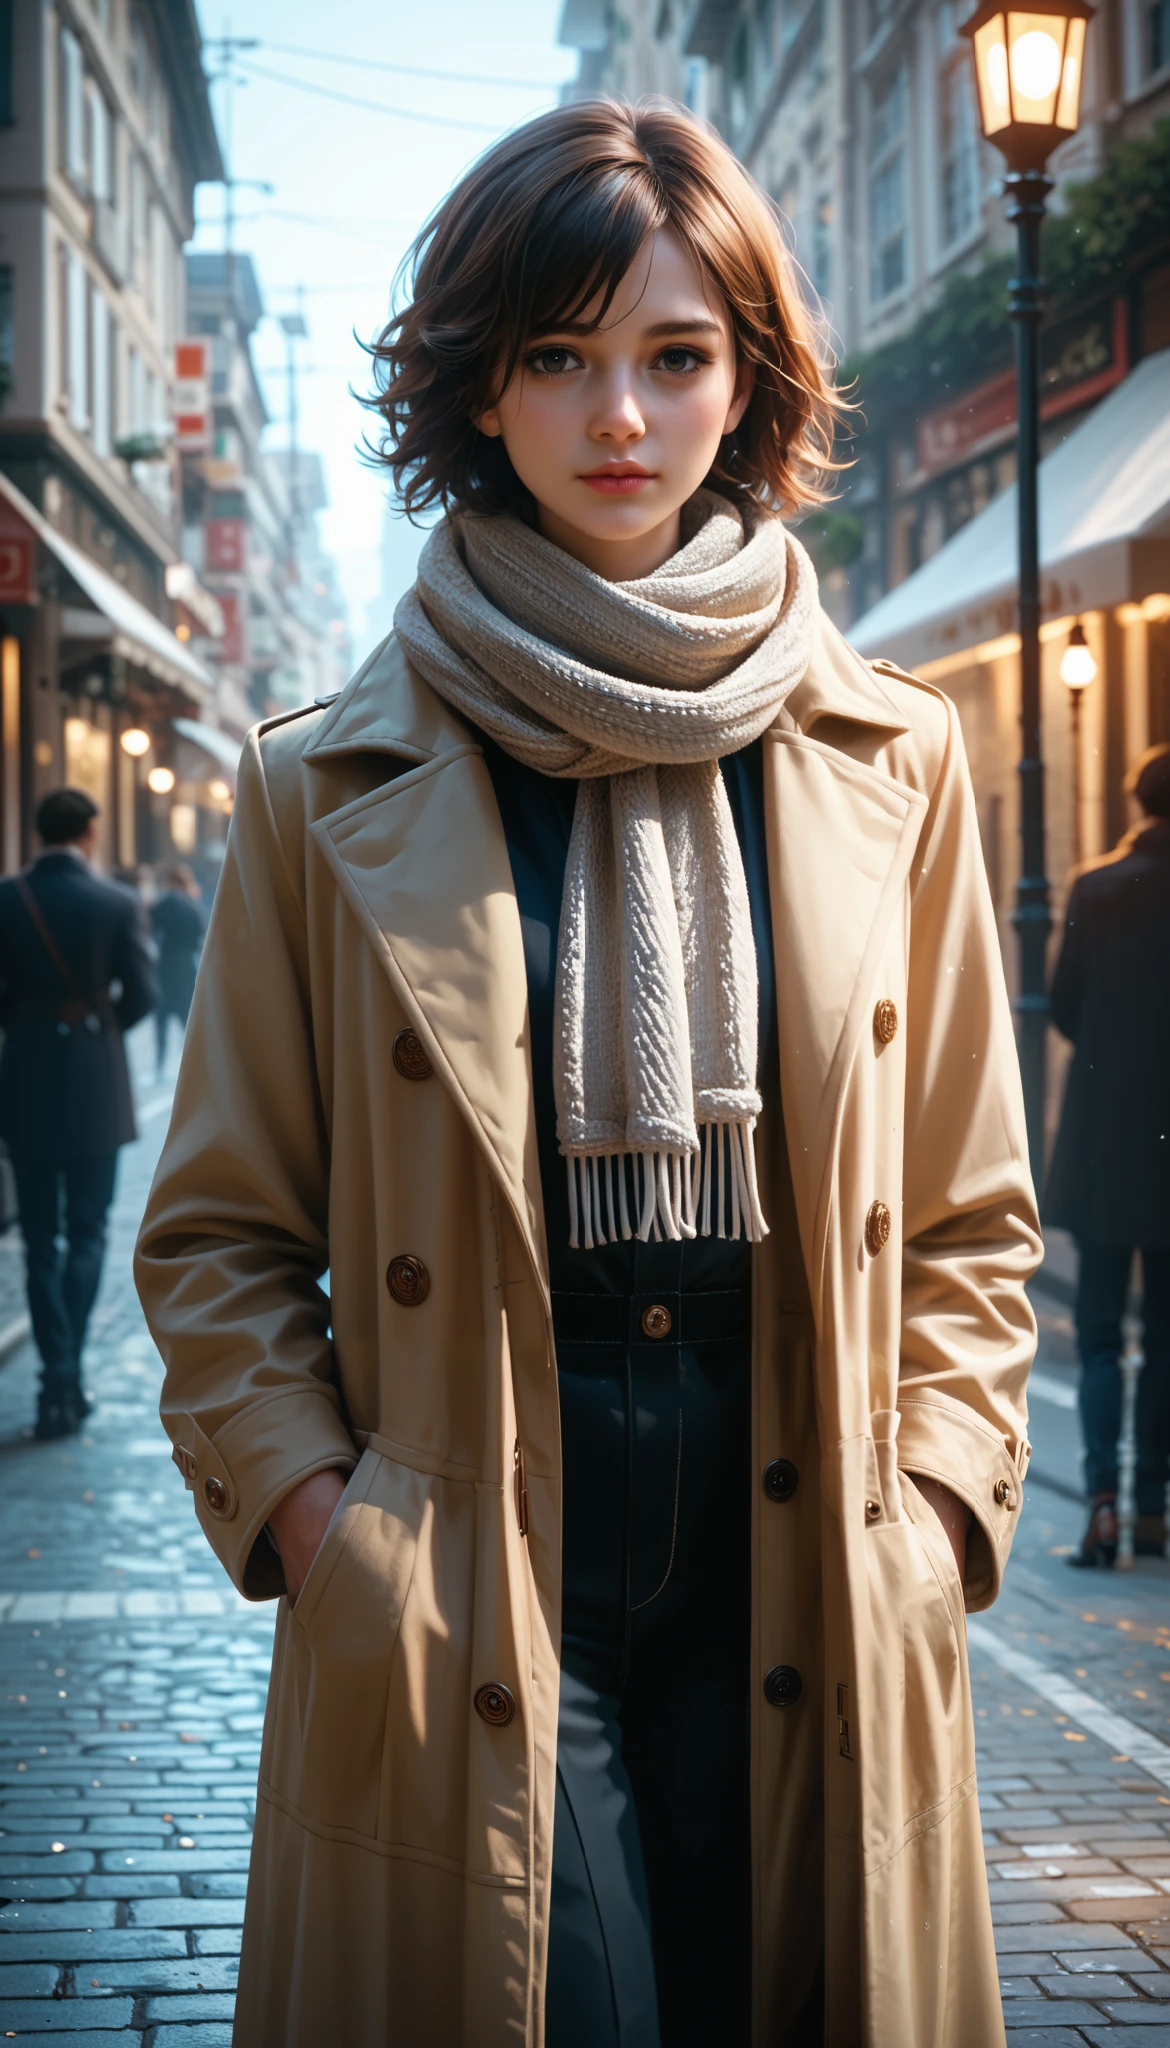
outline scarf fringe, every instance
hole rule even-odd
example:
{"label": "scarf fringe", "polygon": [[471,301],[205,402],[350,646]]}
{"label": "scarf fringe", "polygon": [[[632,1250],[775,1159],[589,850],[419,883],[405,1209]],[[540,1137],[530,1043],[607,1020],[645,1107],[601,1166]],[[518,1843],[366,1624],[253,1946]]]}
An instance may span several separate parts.
{"label": "scarf fringe", "polygon": [[699,1151],[687,1155],[661,1150],[567,1156],[571,1248],[588,1250],[637,1236],[642,1241],[679,1240],[714,1234],[721,1238],[757,1242],[767,1235],[757,1184],[752,1121],[701,1125]]}

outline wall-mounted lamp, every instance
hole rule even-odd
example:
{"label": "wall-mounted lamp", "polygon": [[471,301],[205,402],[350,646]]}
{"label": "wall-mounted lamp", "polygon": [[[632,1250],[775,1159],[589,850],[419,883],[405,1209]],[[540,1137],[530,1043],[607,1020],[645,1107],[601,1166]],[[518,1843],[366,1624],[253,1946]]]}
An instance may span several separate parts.
{"label": "wall-mounted lamp", "polygon": [[131,727],[121,732],[120,741],[122,749],[133,758],[141,758],[151,749],[151,739],[149,733],[140,727]]}
{"label": "wall-mounted lamp", "polygon": [[164,766],[159,766],[152,769],[149,773],[147,779],[149,789],[156,795],[167,795],[174,789],[176,779],[173,770]]}

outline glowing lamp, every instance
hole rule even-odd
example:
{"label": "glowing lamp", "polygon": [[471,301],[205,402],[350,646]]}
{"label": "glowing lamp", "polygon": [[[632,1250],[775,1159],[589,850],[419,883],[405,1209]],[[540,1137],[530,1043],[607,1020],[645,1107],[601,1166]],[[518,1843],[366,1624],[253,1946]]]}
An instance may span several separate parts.
{"label": "glowing lamp", "polygon": [[1079,120],[1087,24],[1096,10],[1084,0],[1032,0],[1027,8],[1004,7],[991,0],[962,25],[961,33],[972,41],[983,134],[1002,151],[1012,170],[1042,170],[1052,150],[1076,132]]}
{"label": "glowing lamp", "polygon": [[174,789],[176,777],[173,771],[167,767],[160,766],[152,769],[149,773],[147,779],[149,789],[156,795],[167,795]]}
{"label": "glowing lamp", "polygon": [[226,801],[231,794],[230,785],[222,779],[214,779],[208,783],[208,793],[215,802],[222,803]]}
{"label": "glowing lamp", "polygon": [[1067,647],[1061,659],[1059,671],[1061,679],[1072,692],[1078,693],[1093,683],[1097,675],[1097,664],[1089,647],[1083,625],[1078,620],[1071,630]]}
{"label": "glowing lamp", "polygon": [[123,731],[120,737],[120,746],[131,758],[140,758],[150,750],[151,742],[149,733],[140,727],[132,727]]}

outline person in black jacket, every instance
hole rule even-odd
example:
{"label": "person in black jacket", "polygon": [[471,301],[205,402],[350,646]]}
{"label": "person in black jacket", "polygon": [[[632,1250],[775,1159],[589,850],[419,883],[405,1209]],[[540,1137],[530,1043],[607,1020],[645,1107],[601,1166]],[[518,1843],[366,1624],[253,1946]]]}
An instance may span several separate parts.
{"label": "person in black jacket", "polygon": [[[150,945],[136,897],[125,887],[95,875],[89,863],[97,842],[98,806],[82,791],[61,789],[43,798],[35,818],[44,849],[27,872],[0,882],[0,978],[4,1041],[0,1062],[0,1134],[10,1150],[26,1257],[30,1317],[42,1364],[36,1434],[46,1439],[76,1432],[89,1408],[81,1384],[81,1357],[86,1327],[100,1279],[118,1148],[136,1137],[122,1033],[154,1008],[157,992]],[[57,1246],[62,1223],[66,1245],[63,1262]]]}
{"label": "person in black jacket", "polygon": [[205,923],[197,886],[190,868],[179,863],[164,870],[164,890],[151,909],[151,926],[158,953],[159,998],[155,1013],[156,1025],[157,1071],[160,1076],[164,1067],[170,1020],[175,1017],[182,1031],[186,1024],[194,991],[198,958],[204,937]]}
{"label": "person in black jacket", "polygon": [[1042,1214],[1045,1222],[1071,1231],[1079,1245],[1076,1327],[1082,1364],[1080,1399],[1090,1520],[1074,1565],[1113,1564],[1116,1548],[1117,1447],[1121,1410],[1119,1358],[1133,1252],[1141,1252],[1145,1366],[1137,1385],[1137,1551],[1150,1555],[1163,1551],[1165,1485],[1170,1454],[1170,744],[1152,747],[1135,765],[1126,783],[1145,816],[1112,853],[1081,868],[1071,890],[1064,938],[1049,997],[1053,1022],[1075,1046]]}

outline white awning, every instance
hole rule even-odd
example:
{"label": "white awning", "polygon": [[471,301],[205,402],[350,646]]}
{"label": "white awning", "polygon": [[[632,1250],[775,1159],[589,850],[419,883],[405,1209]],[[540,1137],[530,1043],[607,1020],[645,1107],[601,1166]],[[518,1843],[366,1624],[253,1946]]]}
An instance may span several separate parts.
{"label": "white awning", "polygon": [[[1039,466],[1042,617],[1053,618],[1141,599],[1170,589],[1170,349],[1146,358]],[[851,641],[863,655],[889,657],[909,670],[959,653],[1017,630],[1017,498],[1014,484],[961,528],[930,560],[863,615],[848,632]]]}
{"label": "white awning", "polygon": [[221,729],[207,725],[195,720],[179,717],[171,720],[172,729],[183,738],[201,749],[234,777],[237,773],[243,744]]}
{"label": "white awning", "polygon": [[[107,620],[112,631],[103,636],[104,644],[162,681],[185,691],[198,702],[210,701],[215,686],[208,670],[194,657],[171,630],[94,561],[56,531],[5,474],[0,471],[0,496],[51,552],[97,611]],[[72,612],[76,624],[76,608],[66,607],[66,624]]]}

